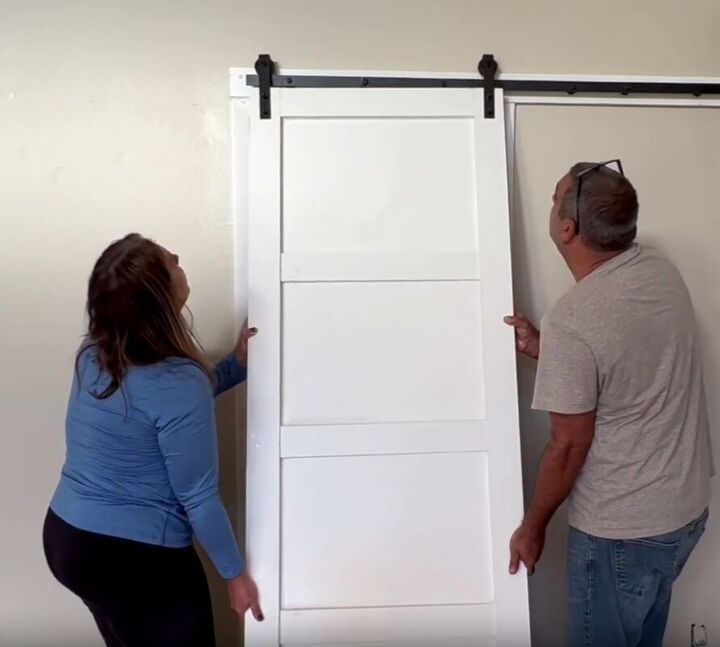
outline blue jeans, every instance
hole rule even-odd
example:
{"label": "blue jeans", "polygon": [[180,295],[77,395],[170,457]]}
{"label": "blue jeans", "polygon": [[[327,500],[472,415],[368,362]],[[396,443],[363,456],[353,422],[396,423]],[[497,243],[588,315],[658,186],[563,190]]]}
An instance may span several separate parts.
{"label": "blue jeans", "polygon": [[567,592],[568,612],[567,647],[661,647],[668,617],[673,584],[704,531],[708,515],[707,510],[695,521],[676,531],[656,537],[630,540],[611,540],[593,536],[571,527],[569,531],[567,558]]}

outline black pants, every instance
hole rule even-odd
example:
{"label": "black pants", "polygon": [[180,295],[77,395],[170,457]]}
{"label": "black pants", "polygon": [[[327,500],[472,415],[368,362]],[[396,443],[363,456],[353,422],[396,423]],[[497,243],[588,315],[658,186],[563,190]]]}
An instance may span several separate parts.
{"label": "black pants", "polygon": [[194,548],[168,548],[87,532],[68,524],[50,510],[46,517],[43,534],[45,554],[52,573],[59,582],[82,599],[93,615],[107,647],[215,647],[211,602],[205,573]]}

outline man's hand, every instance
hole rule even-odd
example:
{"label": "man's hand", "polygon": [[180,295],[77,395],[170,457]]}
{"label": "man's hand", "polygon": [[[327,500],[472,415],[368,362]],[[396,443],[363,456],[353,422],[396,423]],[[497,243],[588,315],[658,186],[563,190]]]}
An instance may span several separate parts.
{"label": "man's hand", "polygon": [[504,317],[505,323],[515,328],[517,350],[535,359],[539,357],[540,334],[538,330],[527,318],[520,314]]}
{"label": "man's hand", "polygon": [[243,325],[234,349],[233,352],[241,366],[247,367],[248,347],[248,343],[249,339],[255,336],[258,332],[257,328],[248,328],[248,323],[246,319]]}
{"label": "man's hand", "polygon": [[510,541],[510,558],[509,573],[514,574],[518,573],[520,561],[525,565],[528,575],[533,575],[535,567],[541,556],[543,551],[545,540],[545,530],[531,527],[524,522],[514,533]]}

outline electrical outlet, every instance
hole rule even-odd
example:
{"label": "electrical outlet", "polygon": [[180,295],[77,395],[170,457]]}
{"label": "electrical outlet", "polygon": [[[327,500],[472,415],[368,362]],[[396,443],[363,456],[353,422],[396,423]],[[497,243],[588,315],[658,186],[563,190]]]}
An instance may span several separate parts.
{"label": "electrical outlet", "polygon": [[697,624],[693,623],[690,628],[691,640],[690,647],[708,647],[707,634],[706,626],[703,624]]}

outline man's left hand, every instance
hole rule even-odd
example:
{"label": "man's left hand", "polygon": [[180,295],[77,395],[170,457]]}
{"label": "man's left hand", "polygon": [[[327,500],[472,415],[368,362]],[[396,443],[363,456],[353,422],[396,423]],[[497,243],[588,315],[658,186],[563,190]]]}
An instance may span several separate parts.
{"label": "man's left hand", "polygon": [[514,574],[518,573],[520,561],[525,565],[528,575],[532,575],[543,551],[545,540],[545,530],[531,527],[524,522],[514,533],[510,541],[510,560],[509,573]]}

